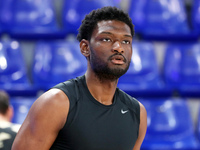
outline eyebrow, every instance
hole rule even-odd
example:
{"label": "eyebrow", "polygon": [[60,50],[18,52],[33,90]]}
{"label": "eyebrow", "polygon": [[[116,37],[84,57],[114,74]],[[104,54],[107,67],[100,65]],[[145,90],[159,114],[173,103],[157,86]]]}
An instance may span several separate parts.
{"label": "eyebrow", "polygon": [[[112,33],[110,32],[106,32],[104,31],[99,34],[107,34],[112,35]],[[128,34],[123,35],[126,37],[128,37],[132,38],[132,36]]]}

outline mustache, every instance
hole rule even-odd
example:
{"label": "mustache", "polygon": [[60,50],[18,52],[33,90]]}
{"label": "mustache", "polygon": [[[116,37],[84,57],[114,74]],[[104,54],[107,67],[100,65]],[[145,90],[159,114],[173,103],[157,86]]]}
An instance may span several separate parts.
{"label": "mustache", "polygon": [[111,57],[119,56],[123,57],[125,63],[126,61],[127,63],[127,60],[123,54],[119,53],[116,53],[112,55],[107,59],[111,60],[113,58]]}

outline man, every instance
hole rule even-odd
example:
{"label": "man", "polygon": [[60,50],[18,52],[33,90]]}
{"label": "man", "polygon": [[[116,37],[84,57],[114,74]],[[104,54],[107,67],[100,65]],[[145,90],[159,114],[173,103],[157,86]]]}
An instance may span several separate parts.
{"label": "man", "polygon": [[87,59],[87,63],[88,67],[85,75],[59,84],[49,90],[37,99],[31,108],[20,130],[17,135],[13,145],[13,150],[45,150],[49,149],[54,150],[139,150],[146,133],[147,123],[147,118],[146,111],[143,105],[133,98],[117,88],[118,78],[124,74],[128,69],[131,60],[132,50],[132,40],[134,33],[132,22],[126,13],[114,7],[105,7],[93,11],[85,17],[79,29],[79,33],[77,38],[80,42],[80,48],[81,52]]}
{"label": "man", "polygon": [[3,91],[0,91],[0,150],[10,150],[13,142],[18,130],[19,130],[20,125],[15,124],[11,123],[11,122],[13,115],[13,110],[9,103],[9,97],[7,93]]}

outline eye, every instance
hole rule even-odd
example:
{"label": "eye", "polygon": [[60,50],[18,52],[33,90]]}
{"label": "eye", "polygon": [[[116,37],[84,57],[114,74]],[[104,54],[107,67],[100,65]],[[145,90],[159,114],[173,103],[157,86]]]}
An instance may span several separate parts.
{"label": "eye", "polygon": [[125,44],[129,44],[132,43],[128,40],[123,40],[122,43]]}
{"label": "eye", "polygon": [[106,42],[110,42],[112,40],[109,38],[103,38],[102,41]]}

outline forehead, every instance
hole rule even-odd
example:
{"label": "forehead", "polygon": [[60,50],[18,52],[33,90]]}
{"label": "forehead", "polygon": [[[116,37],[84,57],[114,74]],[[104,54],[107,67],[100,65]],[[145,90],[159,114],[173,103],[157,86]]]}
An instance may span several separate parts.
{"label": "forehead", "polygon": [[99,33],[108,32],[106,31],[112,32],[118,34],[124,34],[132,36],[131,35],[131,30],[129,26],[125,23],[120,21],[114,20],[102,20],[104,21],[99,21],[96,26],[93,32],[94,33],[98,34]]}

